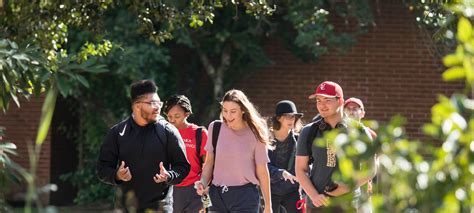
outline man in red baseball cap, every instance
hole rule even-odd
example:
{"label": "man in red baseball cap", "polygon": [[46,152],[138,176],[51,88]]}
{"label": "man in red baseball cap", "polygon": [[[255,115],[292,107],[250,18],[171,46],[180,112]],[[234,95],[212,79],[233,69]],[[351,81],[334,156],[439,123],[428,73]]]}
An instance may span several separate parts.
{"label": "man in red baseball cap", "polygon": [[[314,212],[316,208],[320,207],[327,206],[329,202],[329,197],[339,196],[351,191],[345,184],[337,183],[332,180],[332,174],[337,168],[337,162],[334,148],[332,141],[328,141],[325,147],[320,147],[313,143],[314,139],[323,137],[323,133],[331,130],[335,128],[339,128],[345,130],[347,127],[343,120],[343,109],[344,103],[343,90],[337,83],[330,81],[325,81],[317,86],[314,93],[307,98],[312,99],[316,99],[316,106],[321,117],[315,121],[305,126],[302,130],[298,139],[295,166],[296,175],[306,194],[306,212]],[[309,164],[313,164],[312,171],[308,172]]]}
{"label": "man in red baseball cap", "polygon": [[[344,112],[347,117],[354,119],[360,122],[363,117],[364,119],[365,113],[365,111],[363,103],[360,99],[353,97],[347,99],[344,103]],[[367,127],[363,127],[371,137],[372,140],[376,138],[377,134],[371,129]]]}
{"label": "man in red baseball cap", "polygon": [[[370,138],[371,140],[375,140],[377,136],[376,132],[362,124],[361,120],[365,115],[365,111],[363,103],[360,99],[353,97],[351,97],[346,100],[344,104],[344,112],[347,117],[354,120],[358,121],[363,128],[365,132]],[[357,209],[361,208],[361,203],[360,196],[362,192],[360,188],[359,188],[355,190],[355,194],[354,198],[353,203]],[[376,177],[373,178],[375,179],[372,179],[368,180],[367,185],[367,192],[369,195],[372,194],[373,188],[373,183],[376,179]],[[375,155],[374,157],[375,167],[378,167],[378,157]],[[370,201],[370,196],[369,199]]]}
{"label": "man in red baseball cap", "polygon": [[316,105],[320,115],[323,119],[334,127],[338,123],[342,121],[343,113],[343,106],[344,102],[343,91],[341,87],[337,83],[330,81],[326,81],[318,85],[314,93],[309,96],[308,95],[308,99],[316,99]]}

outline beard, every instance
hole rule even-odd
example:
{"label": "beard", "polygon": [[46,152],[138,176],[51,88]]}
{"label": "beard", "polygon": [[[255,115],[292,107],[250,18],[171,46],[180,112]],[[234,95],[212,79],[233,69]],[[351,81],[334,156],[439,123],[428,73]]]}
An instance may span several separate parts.
{"label": "beard", "polygon": [[156,123],[157,122],[159,117],[159,113],[153,112],[155,111],[147,112],[143,110],[141,110],[140,115],[148,124],[152,123]]}

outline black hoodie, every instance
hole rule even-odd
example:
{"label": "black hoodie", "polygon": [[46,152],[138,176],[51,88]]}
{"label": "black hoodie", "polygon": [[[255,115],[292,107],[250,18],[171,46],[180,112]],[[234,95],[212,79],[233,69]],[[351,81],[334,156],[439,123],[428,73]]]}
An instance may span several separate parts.
{"label": "black hoodie", "polygon": [[[117,185],[121,192],[117,204],[124,207],[127,196],[127,192],[133,192],[138,204],[137,210],[140,212],[148,208],[156,210],[159,205],[159,201],[165,198],[170,185],[178,184],[186,177],[190,170],[190,165],[186,159],[184,143],[177,129],[172,125],[165,121],[161,121],[144,126],[140,126],[136,124],[132,117],[130,117],[112,127],[105,138],[101,148],[97,165],[97,173],[100,180],[111,185]],[[125,167],[129,167],[132,177],[130,181],[126,182],[115,180],[116,174],[122,160],[125,162]],[[153,177],[160,172],[159,163],[163,162],[165,168],[167,169],[171,176],[168,182],[155,183]]]}

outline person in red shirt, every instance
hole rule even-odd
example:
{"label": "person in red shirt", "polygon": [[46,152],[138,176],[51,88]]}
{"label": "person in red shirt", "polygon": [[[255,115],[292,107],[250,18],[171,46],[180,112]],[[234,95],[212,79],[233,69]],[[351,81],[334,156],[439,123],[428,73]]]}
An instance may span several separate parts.
{"label": "person in red shirt", "polygon": [[194,182],[198,181],[201,177],[202,167],[205,157],[205,152],[204,147],[207,140],[207,131],[202,127],[200,127],[195,124],[188,122],[188,118],[192,113],[191,103],[187,97],[183,95],[174,95],[166,101],[164,108],[168,121],[177,128],[185,144],[187,158],[191,166],[191,170],[184,180],[180,184],[173,186],[173,212],[197,212],[203,208],[200,196],[196,192],[194,188]]}

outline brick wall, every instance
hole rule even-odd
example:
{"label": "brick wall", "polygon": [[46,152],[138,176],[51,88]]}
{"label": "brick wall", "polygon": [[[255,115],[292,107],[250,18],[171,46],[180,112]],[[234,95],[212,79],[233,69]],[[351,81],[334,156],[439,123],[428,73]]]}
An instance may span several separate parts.
{"label": "brick wall", "polygon": [[[27,144],[33,145],[35,140],[41,114],[41,109],[43,101],[43,98],[31,98],[30,101],[22,100],[20,109],[12,102],[10,105],[10,109],[5,114],[0,112],[0,126],[6,127],[4,141],[16,143],[18,156],[12,157],[13,161],[18,162],[23,168],[29,169],[29,161]],[[43,186],[50,182],[50,158],[51,160],[50,151],[50,135],[49,133],[46,139],[42,146],[40,157],[37,167],[37,186]],[[17,193],[15,193],[10,196],[11,201],[20,201],[24,199]],[[41,195],[41,199],[43,203],[47,203],[49,199],[49,195]],[[26,184],[24,184],[16,189],[16,192],[24,190],[26,188]]]}
{"label": "brick wall", "polygon": [[441,74],[444,70],[440,56],[436,55],[433,43],[428,33],[416,25],[415,18],[401,1],[380,1],[376,7],[380,12],[374,12],[376,27],[371,27],[368,33],[358,37],[358,43],[345,55],[330,54],[322,57],[315,63],[306,63],[293,56],[277,39],[271,40],[266,49],[274,64],[263,69],[255,71],[237,84],[237,88],[243,89],[253,103],[258,106],[261,113],[266,116],[271,116],[274,111],[275,104],[280,100],[287,99],[293,100],[297,105],[298,109],[304,113],[307,121],[317,114],[314,101],[307,100],[307,96],[313,92],[317,84],[325,80],[329,80],[337,82],[341,85],[344,91],[345,98],[353,96],[358,97],[363,101],[366,108],[366,118],[386,122],[395,114],[400,114],[406,117],[408,121],[406,128],[409,135],[418,138],[422,136],[421,125],[430,121],[430,107],[437,102],[437,94],[450,94],[454,91],[463,88],[461,83],[446,83],[442,81]]}

